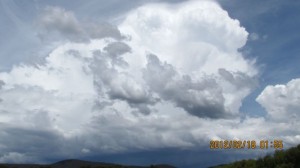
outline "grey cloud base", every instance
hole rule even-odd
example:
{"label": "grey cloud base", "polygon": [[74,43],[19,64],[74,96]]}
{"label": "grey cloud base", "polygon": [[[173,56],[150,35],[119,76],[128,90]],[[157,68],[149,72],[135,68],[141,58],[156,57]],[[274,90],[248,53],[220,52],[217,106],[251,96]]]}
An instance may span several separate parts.
{"label": "grey cloud base", "polygon": [[157,56],[153,55],[148,55],[148,62],[146,67],[143,72],[143,76],[150,89],[157,93],[161,98],[165,100],[174,102],[177,106],[182,108],[190,114],[198,117],[221,118],[225,116],[224,99],[221,89],[213,78],[204,79],[200,82],[193,82],[191,77],[189,75],[185,75],[181,77],[176,71],[172,65],[165,63],[160,62]]}

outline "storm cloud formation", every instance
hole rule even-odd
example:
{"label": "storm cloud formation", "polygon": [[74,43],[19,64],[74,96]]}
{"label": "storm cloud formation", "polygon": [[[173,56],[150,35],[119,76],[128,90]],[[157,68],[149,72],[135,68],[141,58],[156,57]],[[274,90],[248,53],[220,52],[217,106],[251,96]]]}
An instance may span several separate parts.
{"label": "storm cloud formation", "polygon": [[[0,161],[21,162],[48,159],[45,157],[77,157],[91,155],[95,153],[115,153],[127,151],[175,147],[182,148],[201,147],[212,139],[252,139],[261,138],[268,133],[272,136],[277,136],[271,129],[282,131],[288,130],[292,123],[284,123],[280,126],[274,124],[272,119],[246,117],[244,121],[240,120],[240,109],[243,100],[257,85],[258,70],[255,66],[255,61],[247,59],[237,50],[245,45],[248,35],[245,29],[214,1],[193,1],[176,4],[157,3],[144,5],[127,13],[123,20],[115,26],[108,23],[98,24],[81,22],[73,12],[59,7],[46,7],[37,20],[37,24],[40,28],[40,37],[65,42],[53,50],[45,59],[45,64],[35,66],[24,64],[14,66],[10,71],[0,73],[0,115],[1,133],[0,148],[1,152]],[[270,108],[270,101],[277,101],[267,97],[278,91],[278,87],[268,87],[257,99],[272,115],[278,112]],[[291,144],[295,143],[295,137],[288,132],[280,138]],[[286,99],[295,98],[295,107],[298,99],[287,92],[275,95]],[[15,147],[20,143],[24,146],[32,146],[29,151]],[[42,153],[50,149],[57,149],[57,153]],[[285,88],[293,87],[297,81],[292,81]],[[258,133],[253,130],[266,128]],[[21,132],[26,134],[20,141]],[[288,109],[287,114],[294,109]]]}

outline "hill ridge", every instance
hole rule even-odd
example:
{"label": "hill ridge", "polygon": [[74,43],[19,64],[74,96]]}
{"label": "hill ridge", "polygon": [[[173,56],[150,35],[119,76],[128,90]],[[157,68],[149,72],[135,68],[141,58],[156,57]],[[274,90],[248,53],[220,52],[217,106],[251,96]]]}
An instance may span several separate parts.
{"label": "hill ridge", "polygon": [[102,162],[94,161],[89,161],[77,159],[68,159],[64,160],[58,161],[57,162],[49,164],[12,164],[0,163],[0,168],[176,168],[176,167],[171,165],[165,164],[158,164],[146,166],[141,166],[127,165],[111,163]]}

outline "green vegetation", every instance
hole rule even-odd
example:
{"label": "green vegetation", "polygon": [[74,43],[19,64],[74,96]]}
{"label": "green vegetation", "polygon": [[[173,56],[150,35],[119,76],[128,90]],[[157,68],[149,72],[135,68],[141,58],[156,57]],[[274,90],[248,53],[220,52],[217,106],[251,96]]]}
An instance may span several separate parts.
{"label": "green vegetation", "polygon": [[244,160],[225,165],[221,165],[213,167],[214,168],[300,168],[300,145],[297,146],[286,150],[279,150],[275,151],[274,155],[268,155],[262,158],[260,158],[256,160],[251,159],[249,160]]}

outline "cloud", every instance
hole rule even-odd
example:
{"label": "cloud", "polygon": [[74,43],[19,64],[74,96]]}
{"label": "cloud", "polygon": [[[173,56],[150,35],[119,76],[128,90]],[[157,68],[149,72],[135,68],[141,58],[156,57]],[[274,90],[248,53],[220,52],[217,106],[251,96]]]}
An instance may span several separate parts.
{"label": "cloud", "polygon": [[82,151],[82,153],[89,153],[91,151],[89,149],[83,148]]}
{"label": "cloud", "polygon": [[[1,162],[18,163],[38,162],[39,163],[45,161],[46,158],[50,158],[55,156],[59,156],[63,155],[65,147],[65,142],[63,137],[57,132],[51,129],[47,129],[35,127],[26,126],[22,125],[23,126],[18,126],[14,123],[9,124],[1,124],[1,138],[0,143],[1,153],[0,158]],[[48,155],[42,158],[38,156],[42,156],[46,154]],[[52,150],[53,152],[48,153]]]}
{"label": "cloud", "polygon": [[272,120],[281,121],[295,121],[299,120],[300,114],[299,116],[300,100],[299,94],[300,92],[300,79],[293,79],[286,84],[276,85],[272,86],[272,85],[267,86],[261,93],[257,98],[256,101],[259,103],[266,109],[267,113]]}
{"label": "cloud", "polygon": [[[97,24],[93,23],[82,23],[78,21],[73,12],[63,9],[65,8],[48,6],[44,10],[43,14],[39,18],[37,24],[40,28],[40,32],[39,36],[43,39],[48,39],[46,38],[55,39],[60,39],[61,36],[69,40],[77,42],[81,42],[88,41],[91,39],[96,39],[101,38],[110,37],[118,39],[122,38],[121,34],[117,28],[108,23],[101,23]],[[52,33],[50,37],[48,33]]]}
{"label": "cloud", "polygon": [[93,60],[90,65],[91,70],[94,75],[94,84],[98,92],[99,96],[106,94],[109,99],[116,100],[116,99],[125,101],[132,107],[139,109],[139,111],[145,114],[149,114],[150,112],[149,107],[148,109],[147,104],[152,104],[156,101],[154,99],[148,91],[144,89],[142,85],[128,73],[124,72],[120,72],[117,68],[121,68],[121,70],[130,65],[120,56],[126,53],[131,52],[129,46],[124,43],[120,42],[112,42],[103,48],[103,52],[94,52]]}
{"label": "cloud", "polygon": [[111,37],[115,39],[120,39],[124,38],[121,34],[119,30],[116,26],[110,25],[112,24],[107,23],[103,22],[105,23],[98,23],[96,24],[90,23],[86,25],[84,25],[85,30],[87,34],[88,34],[90,38],[95,39],[99,39],[109,37]]}
{"label": "cloud", "polygon": [[0,161],[3,163],[26,163],[28,160],[24,154],[22,154],[15,152],[8,152],[10,153],[6,154],[0,158]]}
{"label": "cloud", "polygon": [[[0,92],[2,88],[5,84],[1,79],[0,82]],[[0,96],[0,103],[3,101]]]}
{"label": "cloud", "polygon": [[71,12],[59,7],[46,7],[43,14],[39,19],[39,25],[47,31],[52,32],[50,31],[55,31],[61,35],[73,40],[80,39],[78,40],[83,40],[83,37],[84,33],[80,24],[77,19],[72,12]]}
{"label": "cloud", "polygon": [[270,128],[277,131],[273,133],[268,136],[276,136],[282,139],[285,145],[289,147],[294,145],[299,144],[299,136],[300,132],[296,129],[300,126],[298,120],[299,122],[299,91],[300,81],[297,77],[297,79],[293,79],[286,84],[270,85],[266,86],[265,88],[255,100],[266,110],[267,114],[267,122],[269,125],[265,127]]}
{"label": "cloud", "polygon": [[[248,95],[255,86],[255,78],[257,71],[253,61],[244,59],[242,55],[237,50],[246,43],[248,33],[240,26],[238,21],[230,18],[227,12],[222,9],[217,3],[210,1],[205,1],[197,2],[194,1],[186,3],[181,3],[173,6],[166,4],[151,4],[145,5],[129,13],[125,20],[120,25],[120,31],[132,40],[127,42],[132,48],[132,53],[138,53],[124,58],[132,66],[132,72],[137,76],[141,76],[137,72],[133,72],[148,65],[148,81],[150,88],[154,89],[156,84],[159,89],[165,93],[161,94],[166,100],[167,94],[164,85],[170,82],[173,94],[168,93],[177,106],[183,107],[192,114],[200,117],[210,117],[214,118],[225,117],[225,113],[229,116],[234,114],[238,114],[242,99]],[[238,83],[232,83],[224,78],[224,73],[218,72],[229,72],[235,74],[240,82],[243,80],[247,84],[243,89],[234,86]],[[148,58],[139,55],[145,55],[145,52],[155,55],[164,66],[157,65],[157,67],[154,62],[150,63]],[[184,86],[184,81],[188,85],[200,85],[198,89],[193,86]],[[156,69],[159,76],[151,76]],[[182,75],[183,79],[173,79],[173,77],[181,78]],[[202,83],[200,81],[207,81],[206,85]],[[191,83],[186,82],[190,78]],[[217,12],[211,13],[212,9]],[[163,76],[165,71],[167,76]],[[149,69],[152,65],[153,70]],[[159,92],[156,88],[155,92]],[[138,64],[134,62],[141,62]]]}
{"label": "cloud", "polygon": [[0,90],[5,84],[1,79],[0,82]]}
{"label": "cloud", "polygon": [[211,80],[210,78],[204,79],[200,82],[196,81],[195,83],[189,75],[181,76],[174,69],[172,65],[165,63],[166,64],[161,63],[157,56],[153,55],[148,55],[148,63],[146,68],[144,71],[144,77],[150,88],[150,89],[159,94],[161,98],[167,101],[173,101],[178,107],[182,107],[186,111],[191,114],[200,117],[204,117],[219,118],[225,116],[224,100],[221,89],[213,78]]}
{"label": "cloud", "polygon": [[[127,13],[124,19],[116,27],[109,25],[85,24],[78,20],[72,12],[59,7],[47,7],[38,21],[45,30],[56,32],[68,40],[53,50],[45,59],[45,64],[33,66],[26,64],[15,65],[10,72],[0,72],[1,89],[0,94],[2,100],[0,107],[1,141],[0,139],[1,156],[4,160],[10,158],[21,158],[24,154],[38,160],[47,158],[47,150],[58,149],[48,158],[89,156],[96,154],[115,153],[165,148],[196,149],[206,146],[211,139],[255,139],[266,138],[266,135],[283,137],[292,145],[296,140],[294,135],[298,134],[297,130],[287,131],[292,127],[300,124],[283,122],[279,125],[272,121],[263,117],[253,118],[246,116],[244,120],[240,120],[240,108],[243,100],[257,85],[257,77],[258,71],[253,60],[246,59],[238,49],[245,45],[248,35],[245,29],[214,1],[193,1],[175,4],[146,4]],[[268,106],[264,98],[257,98],[264,106]],[[31,147],[27,153],[24,147]],[[286,133],[281,135],[273,130]],[[20,142],[21,133],[25,134]]]}
{"label": "cloud", "polygon": [[249,35],[249,38],[251,41],[255,41],[260,39],[260,36],[256,33],[252,33]]}
{"label": "cloud", "polygon": [[[126,38],[116,38],[110,35],[106,38],[98,39],[93,39],[97,35],[89,36],[85,28],[72,12],[58,7],[47,7],[39,20],[42,25],[50,31],[56,31],[71,41],[54,49],[45,60],[45,64],[36,66],[26,65],[15,66],[10,72],[1,73],[1,78],[6,84],[1,93],[3,100],[0,107],[3,112],[10,111],[2,115],[1,122],[6,123],[18,123],[17,125],[31,128],[48,129],[59,132],[62,139],[75,137],[89,132],[84,136],[98,139],[100,143],[80,142],[88,145],[79,149],[87,148],[93,151],[120,151],[133,148],[138,143],[138,149],[165,146],[192,146],[196,143],[193,139],[204,139],[184,130],[192,125],[179,125],[175,134],[173,126],[167,126],[180,118],[198,120],[204,118],[226,118],[238,114],[242,99],[250,93],[256,72],[252,62],[244,59],[237,49],[245,44],[247,33],[236,20],[232,20],[224,10],[217,4],[213,2],[204,1],[196,3],[201,9],[194,8],[196,2],[186,2],[174,12],[165,4],[151,4],[143,6],[129,13],[125,20],[118,26]],[[223,34],[229,34],[231,38],[227,43],[221,42],[227,38]],[[91,43],[78,43],[83,38],[88,38]],[[210,9],[218,11],[210,17]],[[100,129],[103,134],[99,136],[96,130]],[[14,104],[19,104],[18,110],[14,108]],[[219,18],[223,18],[224,22],[219,23]],[[157,132],[158,128],[163,128],[161,132]],[[139,135],[149,132],[144,136]],[[198,15],[201,10],[202,14]]]}

